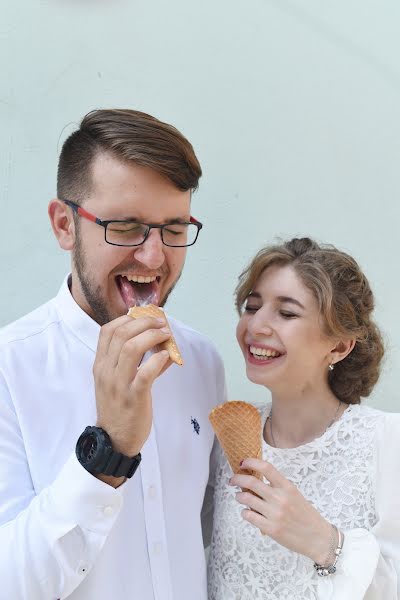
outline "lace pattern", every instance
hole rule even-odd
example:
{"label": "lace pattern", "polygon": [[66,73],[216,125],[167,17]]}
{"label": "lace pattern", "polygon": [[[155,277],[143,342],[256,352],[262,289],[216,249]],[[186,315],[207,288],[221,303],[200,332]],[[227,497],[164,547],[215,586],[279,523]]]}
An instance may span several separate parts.
{"label": "lace pattern", "polygon": [[[307,500],[311,502],[324,517],[344,531],[355,528],[371,529],[376,522],[374,480],[374,437],[378,421],[382,418],[383,413],[368,407],[357,405],[350,405],[339,419],[319,438],[307,444],[292,449],[277,449],[263,443],[263,458],[269,460],[281,473],[295,484]],[[221,450],[216,471],[214,526],[208,567],[209,583],[209,600],[315,600],[317,596],[317,577],[310,559],[287,549],[260,533],[258,529],[243,520],[241,516],[242,506],[235,500],[235,489],[227,484],[232,472]],[[267,406],[263,415],[265,420],[269,410]]]}

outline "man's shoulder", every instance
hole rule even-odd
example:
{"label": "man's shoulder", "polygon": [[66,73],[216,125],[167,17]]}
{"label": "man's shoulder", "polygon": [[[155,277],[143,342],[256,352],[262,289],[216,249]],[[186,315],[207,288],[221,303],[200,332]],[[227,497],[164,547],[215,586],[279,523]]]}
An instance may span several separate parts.
{"label": "man's shoulder", "polygon": [[7,346],[25,342],[29,340],[36,340],[39,336],[47,331],[52,325],[57,324],[60,320],[55,304],[54,299],[52,299],[27,314],[5,326],[0,329],[0,345],[3,349]]}
{"label": "man's shoulder", "polygon": [[168,320],[174,333],[175,337],[179,336],[185,341],[191,344],[202,345],[200,346],[206,347],[212,351],[217,352],[214,344],[210,338],[205,334],[191,327],[184,322],[180,321],[173,317],[168,315]]}
{"label": "man's shoulder", "polygon": [[170,324],[177,342],[183,352],[184,349],[186,353],[188,350],[193,354],[197,361],[201,361],[205,367],[207,362],[210,366],[218,364],[222,366],[222,359],[214,343],[207,335],[168,315],[168,320]]}

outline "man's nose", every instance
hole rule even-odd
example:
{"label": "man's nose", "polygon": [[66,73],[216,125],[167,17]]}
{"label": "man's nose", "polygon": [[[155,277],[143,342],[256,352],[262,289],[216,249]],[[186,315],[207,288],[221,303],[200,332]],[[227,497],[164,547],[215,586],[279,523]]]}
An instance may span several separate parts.
{"label": "man's nose", "polygon": [[152,229],[144,243],[136,248],[134,254],[136,260],[137,260],[150,269],[157,269],[165,262],[164,245],[161,239],[161,231],[158,229]]}

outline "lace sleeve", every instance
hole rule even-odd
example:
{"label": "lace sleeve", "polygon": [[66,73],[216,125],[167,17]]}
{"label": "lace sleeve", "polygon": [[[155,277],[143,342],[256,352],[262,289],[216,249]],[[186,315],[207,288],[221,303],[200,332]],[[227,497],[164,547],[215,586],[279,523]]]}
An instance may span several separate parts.
{"label": "lace sleeve", "polygon": [[201,518],[204,548],[208,548],[211,542],[214,511],[214,493],[216,473],[218,462],[221,458],[221,449],[216,437],[215,437],[210,459],[210,473],[201,512]]}
{"label": "lace sleeve", "polygon": [[318,583],[318,598],[328,600],[400,600],[400,520],[399,516],[400,502],[400,414],[387,414],[381,423],[376,435],[375,458],[375,492],[377,521],[371,531],[359,528],[347,531],[345,545],[335,577],[321,578]]}

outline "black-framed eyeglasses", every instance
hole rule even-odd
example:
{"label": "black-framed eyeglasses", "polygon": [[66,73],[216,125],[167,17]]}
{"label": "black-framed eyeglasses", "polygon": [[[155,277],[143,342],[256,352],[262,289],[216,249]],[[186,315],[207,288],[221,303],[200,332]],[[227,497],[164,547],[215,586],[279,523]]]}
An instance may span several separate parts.
{"label": "black-framed eyeglasses", "polygon": [[152,229],[160,229],[161,240],[163,244],[170,247],[185,247],[192,246],[197,240],[199,232],[204,225],[191,216],[189,222],[182,221],[178,221],[162,224],[156,224],[144,223],[132,220],[102,220],[87,211],[76,203],[66,199],[61,200],[70,207],[76,214],[97,224],[103,227],[105,231],[105,241],[109,244],[117,246],[138,246],[144,243]]}

